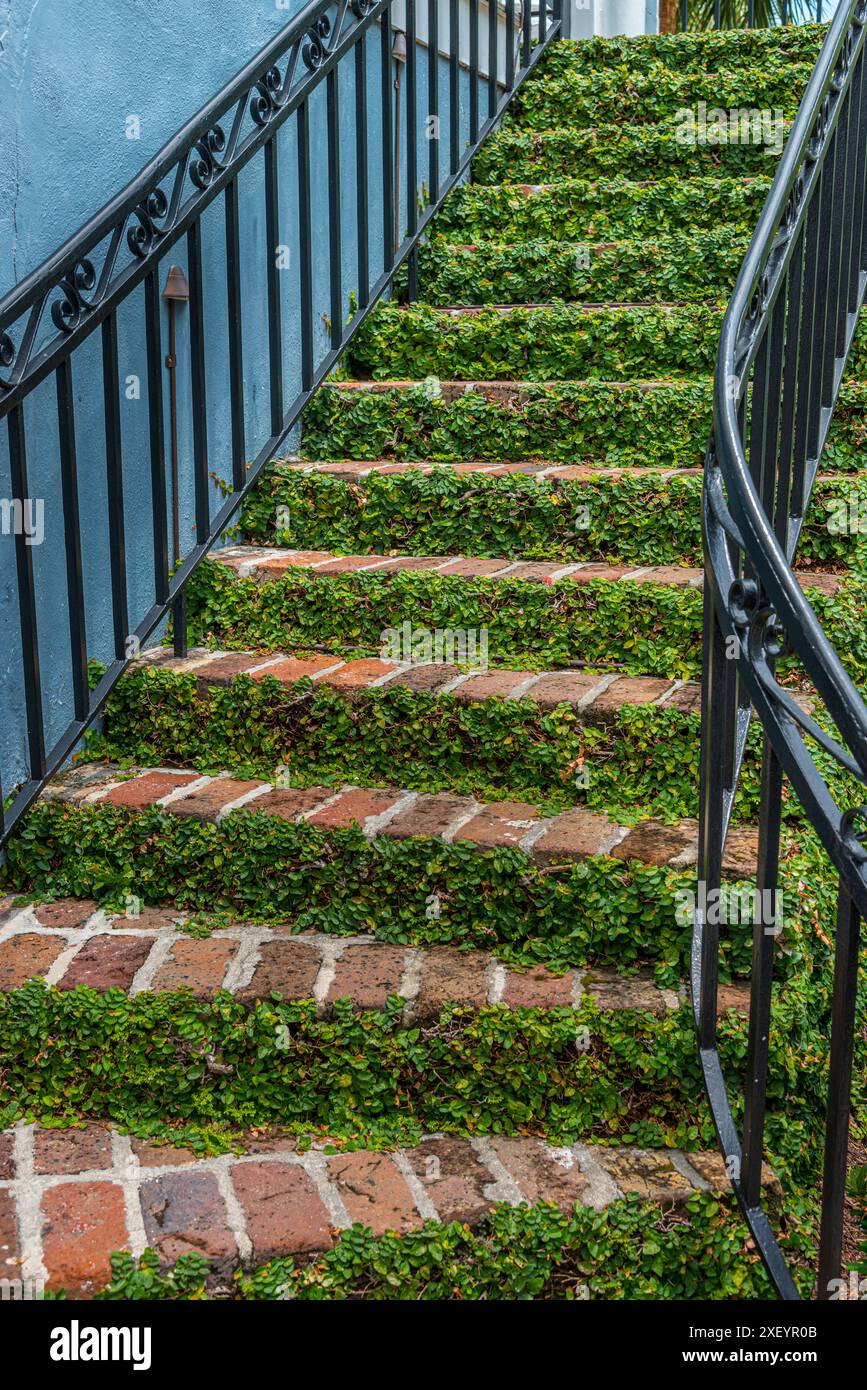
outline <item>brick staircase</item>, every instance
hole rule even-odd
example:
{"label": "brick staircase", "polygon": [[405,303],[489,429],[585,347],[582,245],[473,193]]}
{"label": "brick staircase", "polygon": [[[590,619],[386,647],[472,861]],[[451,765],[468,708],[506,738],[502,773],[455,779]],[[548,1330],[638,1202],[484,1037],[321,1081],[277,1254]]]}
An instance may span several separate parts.
{"label": "brick staircase", "polygon": [[[242,542],[217,552],[190,585],[191,655],[144,652],[113,697],[103,735],[46,794],[11,847],[0,947],[5,1032],[66,1041],[58,1079],[40,1084],[45,1048],[21,1047],[12,1095],[15,1121],[0,1137],[0,1253],[26,1276],[86,1297],[108,1282],[110,1251],[155,1249],[163,1265],[195,1251],[223,1281],[234,1268],[329,1251],[352,1222],[407,1234],[427,1221],[484,1225],[494,1205],[547,1202],[598,1214],[640,1207],[640,1230],[664,1245],[684,1226],[695,1236],[693,1269],[655,1287],[657,1297],[732,1296],[766,1289],[735,1210],[702,1095],[686,992],[696,835],[701,605],[700,483],[720,314],[768,186],[774,152],[757,144],[685,145],[674,137],[674,113],[695,104],[795,109],[821,40],[818,29],[557,44],[476,160],[473,183],[453,194],[420,254],[420,303],[381,305],[307,412],[299,455],[273,465],[244,512]],[[861,675],[867,668],[859,539],[829,534],[822,517],[842,499],[866,493],[858,456],[865,388],[846,386],[801,552],[801,583]],[[743,1057],[751,928],[731,928],[720,1000],[723,1045]],[[723,873],[747,887],[755,870],[756,768],[747,769]],[[802,878],[805,838],[793,819],[785,849],[806,922],[816,905]],[[490,664],[480,672],[460,657],[483,633]],[[725,1221],[730,1256],[717,1267],[719,1221]],[[626,1289],[655,1288],[650,1265]]]}

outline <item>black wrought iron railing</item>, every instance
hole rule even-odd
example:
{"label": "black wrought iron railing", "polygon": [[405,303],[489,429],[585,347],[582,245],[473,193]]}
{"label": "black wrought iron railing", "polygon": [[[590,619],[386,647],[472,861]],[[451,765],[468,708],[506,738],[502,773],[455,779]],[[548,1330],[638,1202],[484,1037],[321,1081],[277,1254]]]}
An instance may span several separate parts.
{"label": "black wrought iron railing", "polygon": [[[20,621],[20,680],[26,712],[26,772],[2,779],[16,788],[0,818],[0,846],[45,784],[72,752],[138,648],[171,611],[177,652],[186,650],[185,585],[232,518],[367,314],[405,261],[414,295],[418,240],[512,95],[561,28],[560,0],[548,0],[534,10],[520,0],[493,0],[484,15],[481,0],[313,0],[82,229],[0,301],[0,415],[8,428],[9,517],[20,522],[28,505],[28,410],[45,410],[47,382],[61,484],[62,583],[53,603],[39,594],[30,534],[15,526],[15,594]],[[175,247],[187,264],[179,293],[189,290],[187,354],[194,542],[176,553],[169,543],[169,510],[176,507],[175,429],[166,430],[160,274]],[[121,413],[120,315],[143,319],[147,442],[139,453],[130,449]],[[228,495],[215,497],[211,475],[217,443],[205,360],[214,335],[226,337],[229,454]],[[264,437],[254,442],[249,418],[248,289],[251,261],[256,263],[267,355],[252,394],[266,401]],[[111,612],[112,647],[96,689],[88,688],[91,618],[101,607]],[[254,161],[259,181],[255,240],[241,230],[240,181]],[[133,553],[151,552],[152,585],[146,601],[130,597],[129,562]],[[124,498],[144,481],[149,504],[130,537]],[[95,575],[86,572],[83,540],[91,547],[101,527],[109,564]],[[84,450],[104,456],[102,482],[85,487],[78,467]],[[278,252],[287,250],[294,287],[291,315]],[[221,259],[219,274],[212,273],[215,215]],[[287,344],[297,344],[297,375],[287,368]],[[348,236],[346,189],[355,194]],[[46,674],[53,680],[47,733]],[[351,274],[346,271],[346,242],[354,243]],[[80,419],[84,395],[88,403],[86,435]],[[348,123],[346,90],[354,94]],[[58,638],[68,621],[68,642]],[[89,342],[100,331],[99,351]]]}
{"label": "black wrought iron railing", "polygon": [[[855,1020],[860,918],[867,914],[867,858],[862,831],[867,809],[838,789],[867,781],[867,708],[794,576],[792,565],[867,282],[867,60],[865,56],[866,0],[855,0],[837,10],[797,116],[725,316],[716,369],[714,422],[704,482],[705,601],[698,901],[693,936],[693,1000],[703,1069],[714,1121],[740,1203],[775,1286],[784,1299],[799,1296],[762,1205],[762,1167],[775,947],[782,924],[777,907],[784,778],[788,780],[839,878],[817,1296],[831,1298],[840,1272]],[[741,1133],[736,1127],[717,1048],[718,914],[700,907],[720,893],[723,850],[743,762],[751,711],[757,715],[764,735],[756,902],[767,907],[754,915],[749,1036]],[[813,714],[806,713],[797,693],[809,693]],[[777,664],[786,656],[785,686],[777,679]],[[845,770],[846,778],[829,777],[828,767]]]}

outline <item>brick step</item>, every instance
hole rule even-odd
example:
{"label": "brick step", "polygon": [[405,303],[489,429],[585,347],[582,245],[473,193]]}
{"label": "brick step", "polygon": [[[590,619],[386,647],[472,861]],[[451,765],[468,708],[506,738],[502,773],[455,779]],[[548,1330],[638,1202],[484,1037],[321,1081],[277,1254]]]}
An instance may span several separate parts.
{"label": "brick step", "polygon": [[548,188],[512,182],[472,184],[472,192],[465,192],[435,232],[453,242],[507,243],[542,237],[551,242],[558,240],[588,242],[618,241],[676,233],[695,234],[725,225],[731,236],[750,231],[771,185],[766,171],[752,177],[698,174],[688,179],[658,172],[648,179],[629,177],[571,177],[566,184]]}
{"label": "brick step", "polygon": [[345,363],[346,375],[360,378],[469,379],[480,375],[497,379],[618,380],[633,374],[636,378],[713,373],[723,306],[680,304],[651,305],[563,304],[435,307],[385,304],[370,314],[351,344]]}
{"label": "brick step", "polygon": [[[386,302],[373,311],[354,338],[344,363],[345,376],[370,379],[469,380],[480,377],[499,380],[621,381],[628,377],[653,379],[713,374],[724,306],[686,304],[565,304],[432,307],[424,304],[401,305]],[[862,317],[846,364],[850,379],[867,376],[867,317]]]}
{"label": "brick step", "polygon": [[[575,1008],[590,998],[603,1010],[664,1014],[680,1007],[686,991],[657,986],[652,971],[643,967],[630,976],[605,968],[571,969],[559,974],[542,963],[523,971],[507,967],[492,953],[441,946],[424,949],[379,942],[370,936],[338,937],[307,932],[293,934],[291,924],[254,925],[241,921],[219,926],[210,937],[194,937],[182,929],[190,914],[171,908],[134,905],[125,914],[102,911],[94,900],[73,898],[20,906],[13,903],[0,921],[0,992],[15,989],[37,977],[63,990],[83,985],[100,992],[116,987],[130,995],[191,990],[197,998],[211,999],[220,989],[251,1005],[278,992],[286,1002],[314,999],[319,1017],[330,1016],[336,1000],[349,999],[357,1010],[385,1009],[390,996],[406,1000],[404,1023],[435,1022],[447,1003],[478,1010],[498,1005],[508,1008]],[[721,986],[719,1008],[748,1012],[749,984],[741,982]]]}
{"label": "brick step", "polygon": [[[462,702],[529,698],[545,711],[567,704],[579,715],[583,724],[605,724],[615,720],[625,707],[646,706],[688,714],[700,712],[701,682],[651,677],[623,677],[616,672],[561,670],[543,672],[526,669],[492,668],[483,672],[461,671],[460,667],[443,663],[418,661],[404,663],[365,658],[345,661],[327,655],[224,651],[194,647],[185,658],[174,658],[169,648],[146,649],[130,667],[130,674],[146,666],[180,674],[195,674],[197,686],[229,686],[238,676],[248,675],[259,684],[268,677],[289,688],[302,679],[344,692],[350,697],[369,690],[402,687],[431,694],[450,694]],[[796,697],[808,709],[808,699]]]}
{"label": "brick step", "polygon": [[[671,825],[653,818],[623,826],[607,816],[582,807],[547,817],[536,804],[503,800],[486,804],[447,792],[421,795],[396,787],[323,786],[287,787],[263,778],[239,779],[224,773],[211,776],[177,768],[122,769],[106,764],[81,764],[59,776],[44,790],[43,800],[58,801],[76,808],[102,806],[133,815],[154,807],[169,817],[220,825],[233,815],[267,816],[333,833],[356,826],[369,841],[382,836],[394,841],[420,837],[447,844],[518,849],[536,866],[571,863],[601,855],[622,861],[689,869],[696,861],[697,821],[688,818]],[[754,875],[758,841],[755,827],[741,826],[729,830],[722,868],[730,878]]]}
{"label": "brick step", "polygon": [[[651,584],[680,589],[702,589],[703,572],[696,568],[681,566],[641,566],[546,562],[512,562],[502,557],[489,559],[457,556],[334,555],[327,552],[300,551],[287,548],[239,545],[224,548],[212,554],[213,563],[230,570],[241,578],[251,578],[263,582],[277,578],[289,570],[301,568],[317,578],[338,574],[367,574],[372,572],[387,575],[409,572],[427,572],[448,577],[545,584],[567,583],[584,586],[595,582]],[[842,574],[800,571],[797,575],[801,587],[831,597],[844,585],[846,576]]]}
{"label": "brick step", "polygon": [[[475,557],[570,563],[697,565],[702,562],[701,512],[702,470],[559,465],[544,460],[499,465],[482,461],[461,464],[372,461],[310,462],[295,459],[275,462],[245,505],[241,525],[247,542],[321,551],[404,551],[420,557],[470,549]],[[867,471],[825,476],[816,481],[799,544],[799,562],[804,569],[857,568],[867,547],[858,527],[852,532],[849,519],[867,515]]]}
{"label": "brick step", "polygon": [[521,244],[521,237],[502,243],[478,238],[476,244],[465,244],[437,233],[419,248],[419,298],[430,305],[525,303],[549,299],[619,301],[632,299],[716,303],[729,296],[749,240],[747,233],[733,232],[730,226],[716,225],[711,230],[604,239],[591,237],[585,229],[567,240],[542,238]]}
{"label": "brick step", "polygon": [[[570,465],[600,462],[610,466],[702,467],[712,420],[713,377],[696,375],[689,378],[565,381],[453,380],[434,377],[426,380],[332,381],[322,386],[304,413],[302,452],[310,461],[340,458],[506,463],[539,460]],[[842,383],[822,462],[822,473],[863,469],[862,435],[867,427],[867,384],[854,380]]]}
{"label": "brick step", "polygon": [[[451,632],[466,643],[486,641],[488,661],[499,666],[549,670],[572,666],[609,668],[616,660],[623,674],[697,679],[700,672],[702,573],[698,568],[525,561],[455,556],[350,555],[252,546],[236,546],[217,552],[198,573],[190,593],[190,640],[208,646],[236,649],[326,648],[336,656],[381,656],[386,642],[397,641],[405,623],[430,635]],[[856,679],[867,664],[867,638],[859,622],[865,596],[859,576],[809,572],[798,576],[822,622],[833,623]]]}
{"label": "brick step", "polygon": [[[256,1266],[278,1257],[329,1251],[341,1233],[357,1221],[375,1232],[416,1230],[428,1219],[477,1225],[494,1204],[551,1202],[570,1212],[575,1203],[599,1210],[632,1194],[668,1210],[680,1210],[695,1192],[723,1193],[730,1189],[723,1158],[718,1153],[575,1144],[558,1148],[533,1138],[424,1137],[415,1147],[386,1152],[329,1153],[324,1140],[302,1153],[291,1135],[269,1130],[250,1137],[237,1153],[201,1159],[192,1150],[153,1143],[94,1122],[81,1129],[56,1130],[23,1123],[0,1133],[0,1253],[4,1261],[4,1277],[88,1299],[109,1281],[112,1252],[155,1250],[166,1267],[187,1251],[202,1254],[223,1279],[239,1266]],[[766,1195],[774,1201],[780,1188],[770,1168],[764,1172]]]}
{"label": "brick step", "polygon": [[778,58],[813,63],[818,56],[828,25],[812,24],[767,28],[696,31],[632,36],[595,37],[557,41],[548,51],[533,80],[549,74],[553,76],[571,71],[582,72],[625,66],[632,72],[654,72],[660,69],[712,72],[738,64],[747,66]]}
{"label": "brick step", "polygon": [[572,70],[545,75],[521,88],[505,117],[501,128],[540,132],[555,127],[580,128],[597,123],[631,123],[656,122],[704,100],[708,107],[778,110],[783,118],[793,118],[812,71],[812,64],[787,60],[783,55],[771,54],[765,62],[752,68],[737,64],[711,72],[704,70],[672,71],[661,66],[648,73],[630,73],[627,81],[622,70],[605,68],[587,72]]}
{"label": "brick step", "polygon": [[[779,152],[775,145],[737,140],[717,142],[687,143],[677,136],[678,126],[671,115],[663,119],[641,123],[612,122],[576,127],[557,122],[557,129],[527,130],[517,121],[494,133],[476,157],[487,179],[507,180],[528,177],[537,183],[543,181],[537,170],[545,170],[545,178],[571,178],[578,169],[587,179],[620,176],[636,180],[650,180],[674,174],[686,180],[699,176],[767,176]],[[440,216],[443,226],[451,224],[453,203],[461,204],[461,188],[452,193]],[[782,133],[785,139],[791,126],[791,120],[783,120]],[[472,187],[497,187],[497,183],[485,182]],[[507,150],[513,161],[509,165]]]}

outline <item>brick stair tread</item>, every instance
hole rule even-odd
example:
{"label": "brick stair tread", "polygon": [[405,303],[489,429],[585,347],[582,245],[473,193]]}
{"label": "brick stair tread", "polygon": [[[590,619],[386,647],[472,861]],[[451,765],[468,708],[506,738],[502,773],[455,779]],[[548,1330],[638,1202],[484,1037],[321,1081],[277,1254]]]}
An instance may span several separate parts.
{"label": "brick stair tread", "polygon": [[[80,764],[55,778],[42,794],[45,800],[60,800],[72,806],[112,806],[133,815],[151,806],[175,815],[218,824],[230,814],[270,814],[284,821],[305,822],[327,833],[357,826],[368,839],[421,837],[449,844],[519,850],[536,866],[573,863],[596,856],[684,869],[696,864],[697,821],[685,818],[671,825],[653,817],[623,826],[602,812],[580,807],[545,818],[536,804],[510,801],[484,803],[448,792],[418,793],[394,787],[348,785],[296,788],[257,778],[241,780],[226,773],[210,776],[179,768],[120,769],[110,764]],[[757,828],[747,825],[730,829],[723,858],[723,872],[729,877],[749,877],[755,873],[758,839]]]}
{"label": "brick stair tread", "polygon": [[[532,460],[497,463],[489,460],[470,461],[391,459],[365,460],[310,460],[305,458],[275,460],[275,467],[310,473],[319,473],[361,481],[370,474],[403,474],[414,470],[428,473],[440,471],[457,475],[476,473],[492,476],[529,475],[545,480],[568,481],[633,478],[651,481],[702,475],[704,470],[700,467],[689,466],[674,468],[658,466],[591,464],[566,465],[550,460]],[[817,481],[857,479],[862,473],[821,475]]]}
{"label": "brick stair tread", "polygon": [[[463,701],[528,698],[548,709],[566,703],[582,714],[584,722],[615,720],[619,710],[628,705],[648,705],[690,713],[700,710],[700,682],[661,677],[631,677],[612,672],[562,669],[545,671],[491,667],[482,672],[458,674],[456,667],[434,662],[396,663],[373,658],[343,660],[327,654],[309,654],[191,649],[186,658],[176,658],[168,647],[145,650],[132,665],[133,670],[150,666],[182,674],[193,674],[202,685],[228,685],[238,676],[248,675],[257,682],[269,677],[288,686],[303,678],[350,693],[403,686],[433,694],[448,693]],[[810,701],[796,697],[806,709]]]}
{"label": "brick stair tread", "polygon": [[[128,1249],[135,1257],[152,1247],[166,1266],[190,1250],[204,1255],[223,1279],[239,1266],[252,1267],[282,1256],[298,1256],[330,1250],[342,1230],[359,1221],[377,1233],[414,1231],[430,1218],[477,1225],[494,1204],[550,1201],[570,1211],[575,1203],[600,1210],[632,1193],[665,1209],[680,1209],[696,1191],[726,1192],[729,1188],[723,1157],[716,1153],[575,1144],[555,1147],[538,1138],[424,1136],[415,1147],[386,1152],[360,1150],[328,1154],[324,1137],[303,1154],[291,1134],[278,1130],[255,1132],[239,1144],[240,1153],[200,1159],[193,1151],[131,1137],[108,1125],[92,1122],[81,1128],[57,1130],[24,1123],[0,1133],[0,1229],[6,1250],[4,1275],[88,1299],[110,1280],[110,1253]],[[767,1197],[776,1198],[780,1184],[766,1165],[763,1180]]]}
{"label": "brick stair tread", "polygon": [[[274,460],[274,468],[350,478],[354,481],[362,481],[370,474],[402,474],[412,471],[453,473],[457,476],[474,473],[496,476],[527,475],[550,481],[586,481],[630,479],[664,482],[691,476],[703,476],[703,467],[689,466],[675,468],[658,465],[614,465],[586,463],[569,465],[542,459],[498,462],[487,460],[370,459],[366,460],[348,459],[320,460],[292,456]],[[815,483],[856,483],[867,478],[867,468],[844,471],[827,470],[816,475]]]}
{"label": "brick stair tread", "polygon": [[[316,576],[343,573],[391,573],[424,569],[444,576],[473,577],[542,583],[569,582],[583,584],[597,581],[653,583],[680,588],[702,588],[704,571],[696,568],[673,565],[652,566],[620,565],[586,562],[531,562],[489,557],[384,555],[373,553],[365,555],[339,555],[329,552],[239,545],[213,552],[209,560],[232,570],[241,577],[265,580],[278,577],[289,568],[301,568]],[[846,575],[802,570],[796,577],[803,588],[813,588],[826,595],[834,595],[845,580]]]}
{"label": "brick stair tread", "polygon": [[[0,922],[0,991],[6,992],[38,977],[63,990],[82,984],[100,992],[114,986],[129,995],[190,989],[197,998],[209,999],[222,989],[249,1005],[278,991],[286,1001],[314,1000],[319,1016],[329,1016],[337,999],[349,999],[358,1010],[384,1009],[390,996],[400,996],[406,1003],[405,1022],[435,1021],[446,1003],[476,1009],[491,1007],[574,1008],[589,998],[605,1011],[629,1010],[663,1016],[686,999],[686,985],[679,991],[658,987],[650,967],[625,976],[612,968],[589,966],[558,973],[541,962],[523,971],[507,967],[492,953],[443,945],[421,948],[376,941],[372,936],[342,936],[292,931],[291,923],[264,925],[237,920],[216,930],[210,937],[193,937],[182,929],[191,914],[170,906],[141,906],[130,913],[102,911],[94,900],[71,898],[25,905],[11,905]],[[745,1012],[750,989],[747,982],[721,986],[720,1008]]]}

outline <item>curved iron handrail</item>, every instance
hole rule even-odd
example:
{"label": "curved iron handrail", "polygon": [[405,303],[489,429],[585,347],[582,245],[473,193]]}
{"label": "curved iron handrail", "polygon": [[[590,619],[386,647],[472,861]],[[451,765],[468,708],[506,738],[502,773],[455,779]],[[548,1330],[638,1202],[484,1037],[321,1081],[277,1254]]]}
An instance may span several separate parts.
{"label": "curved iron handrail", "polygon": [[[713,429],[707,456],[704,490],[705,601],[699,853],[700,903],[721,886],[723,850],[753,710],[761,722],[764,741],[756,903],[774,901],[778,881],[783,776],[789,780],[839,877],[828,1101],[817,1297],[833,1297],[840,1270],[860,917],[867,915],[867,854],[857,828],[867,809],[840,807],[810,748],[811,741],[858,782],[867,782],[867,708],[795,577],[792,562],[867,284],[867,0],[855,0],[838,8],[809,82],[725,315],[716,367]],[[692,971],[694,1011],[703,1070],[714,1122],[740,1204],[778,1292],[786,1299],[799,1296],[760,1201],[774,942],[781,928],[776,906],[768,917],[754,921],[749,1037],[742,1138],[738,1135],[716,1047],[718,925],[702,910],[695,912]],[[776,680],[775,667],[783,656],[796,659],[811,688],[811,703],[829,716],[838,736],[828,735]]]}

